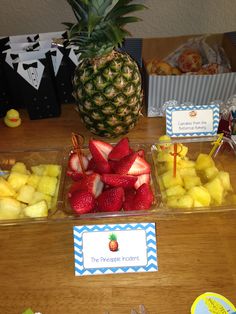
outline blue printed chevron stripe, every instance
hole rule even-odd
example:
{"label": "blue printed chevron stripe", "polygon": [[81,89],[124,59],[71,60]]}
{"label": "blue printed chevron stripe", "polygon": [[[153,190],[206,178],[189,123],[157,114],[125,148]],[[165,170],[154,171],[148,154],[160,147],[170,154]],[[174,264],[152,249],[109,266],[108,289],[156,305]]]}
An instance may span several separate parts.
{"label": "blue printed chevron stripe", "polygon": [[191,75],[167,76],[149,75],[147,79],[146,94],[147,100],[146,100],[148,108],[147,113],[148,117],[163,116],[162,108],[164,103],[171,100],[175,100],[179,103],[190,103],[194,105],[204,104],[208,104],[213,101],[219,100],[225,102],[228,98],[236,93],[236,72],[228,73],[212,75]]}
{"label": "blue printed chevron stripe", "polygon": [[[147,272],[158,271],[157,254],[156,234],[155,229],[155,223],[132,223],[130,224],[115,224],[95,225],[75,226],[73,230],[74,238],[74,249],[75,271],[75,276],[89,275],[105,274],[124,273]],[[83,233],[85,232],[112,231],[110,232],[119,231],[126,231],[128,230],[145,230],[146,234],[147,258],[147,264],[144,266],[122,267],[99,268],[85,269],[83,261]]]}
{"label": "blue printed chevron stripe", "polygon": [[[213,136],[217,134],[219,122],[219,116],[220,110],[218,105],[188,105],[190,106],[185,105],[187,106],[173,107],[167,107],[166,112],[166,132],[169,136],[176,137],[182,137],[201,136]],[[213,113],[213,127],[211,132],[203,132],[183,133],[175,133],[173,132],[172,123],[172,114],[174,111],[187,110],[206,110],[208,109],[212,109]]]}

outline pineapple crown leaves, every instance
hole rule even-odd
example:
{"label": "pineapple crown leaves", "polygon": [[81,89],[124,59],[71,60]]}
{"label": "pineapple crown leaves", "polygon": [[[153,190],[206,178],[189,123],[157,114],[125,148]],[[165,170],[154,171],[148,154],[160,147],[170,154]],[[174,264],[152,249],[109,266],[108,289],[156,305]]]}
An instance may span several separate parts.
{"label": "pineapple crown leaves", "polygon": [[71,6],[77,20],[77,23],[62,23],[68,27],[68,38],[70,43],[78,47],[77,49],[81,59],[98,57],[106,54],[110,52],[121,45],[123,40],[130,33],[124,29],[124,26],[130,23],[140,21],[140,18],[132,16],[125,16],[128,14],[146,8],[144,5],[138,4],[130,4],[131,0],[66,0]]}
{"label": "pineapple crown leaves", "polygon": [[116,241],[117,240],[117,236],[113,233],[109,235],[109,240],[112,241]]}

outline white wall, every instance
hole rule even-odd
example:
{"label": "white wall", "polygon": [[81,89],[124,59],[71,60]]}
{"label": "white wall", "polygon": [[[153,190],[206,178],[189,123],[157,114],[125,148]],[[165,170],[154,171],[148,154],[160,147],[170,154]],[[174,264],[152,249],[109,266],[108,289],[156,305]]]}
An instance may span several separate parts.
{"label": "white wall", "polygon": [[[205,33],[214,33],[232,31],[236,30],[236,0],[137,0],[137,2],[145,4],[150,9],[137,13],[143,20],[143,22],[132,24],[128,28],[134,37],[159,37]],[[64,29],[61,23],[65,21],[74,21],[74,16],[71,9],[66,0],[0,0],[0,36],[19,34],[58,31]]]}

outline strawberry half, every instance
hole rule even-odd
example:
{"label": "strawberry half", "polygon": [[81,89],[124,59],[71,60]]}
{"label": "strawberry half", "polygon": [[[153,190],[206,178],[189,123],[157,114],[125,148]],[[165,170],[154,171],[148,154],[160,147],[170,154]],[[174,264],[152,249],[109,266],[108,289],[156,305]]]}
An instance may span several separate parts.
{"label": "strawberry half", "polygon": [[71,207],[76,214],[84,214],[92,212],[93,208],[94,210],[95,203],[95,199],[91,192],[85,191],[77,191],[75,192],[74,192],[70,199],[69,199]]}
{"label": "strawberry half", "polygon": [[138,155],[136,154],[138,153],[132,153],[122,158],[118,161],[112,161],[112,167],[113,171],[117,174],[125,175],[128,174],[132,174],[128,172],[130,170]]}
{"label": "strawberry half", "polygon": [[127,174],[132,175],[138,175],[150,173],[151,171],[149,163],[144,159],[144,158],[140,157],[136,152],[137,156],[135,160],[127,173]]}
{"label": "strawberry half", "polygon": [[153,193],[149,184],[144,183],[137,189],[136,194],[134,200],[134,206],[136,210],[146,210],[150,208],[153,202],[154,198],[154,197]]}
{"label": "strawberry half", "polygon": [[100,162],[107,161],[109,153],[112,151],[113,147],[113,146],[108,143],[98,140],[90,139],[89,144],[89,148],[92,155],[96,162]]}
{"label": "strawberry half", "polygon": [[118,187],[129,188],[133,187],[138,178],[135,176],[126,175],[112,174],[103,174],[101,177],[101,179],[104,183],[109,185],[111,186]]}
{"label": "strawberry half", "polygon": [[134,203],[134,199],[136,194],[136,190],[134,189],[129,189],[125,190],[125,199],[123,203],[123,209],[126,211],[135,210]]}
{"label": "strawberry half", "polygon": [[92,173],[92,174],[84,176],[82,179],[74,183],[70,188],[68,193],[68,197],[71,198],[76,191],[86,191],[91,193],[95,198],[99,196],[101,193],[103,189],[104,185],[102,181],[101,182],[101,177],[100,175],[96,173]]}
{"label": "strawberry half", "polygon": [[88,170],[90,170],[100,174],[106,173],[110,173],[111,171],[111,167],[109,162],[107,161],[100,161],[96,162],[94,158],[91,158],[89,161],[88,166]]}
{"label": "strawberry half", "polygon": [[[80,172],[82,172],[82,168],[81,166],[80,159],[77,153],[71,153],[69,157],[68,164],[69,169],[73,171]],[[83,166],[84,170],[87,170],[88,164],[88,160],[86,156],[82,155],[81,157],[82,157]]]}
{"label": "strawberry half", "polygon": [[113,160],[119,160],[125,156],[126,156],[130,153],[129,142],[128,138],[126,137],[124,137],[115,145],[110,153],[109,152],[108,159]]}
{"label": "strawberry half", "polygon": [[150,182],[150,175],[148,172],[147,174],[143,174],[136,176],[137,179],[134,185],[134,188],[137,189],[144,183],[148,184],[149,186]]}
{"label": "strawberry half", "polygon": [[104,191],[97,199],[97,204],[96,209],[101,212],[107,212],[120,211],[122,207],[124,196],[124,192],[123,188],[119,187],[115,187]]}

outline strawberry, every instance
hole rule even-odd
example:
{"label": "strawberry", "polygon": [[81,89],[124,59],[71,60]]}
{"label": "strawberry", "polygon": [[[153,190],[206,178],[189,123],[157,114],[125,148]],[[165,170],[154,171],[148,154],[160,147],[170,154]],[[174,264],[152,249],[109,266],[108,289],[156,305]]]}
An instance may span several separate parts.
{"label": "strawberry", "polygon": [[149,184],[144,183],[137,189],[136,194],[134,200],[134,206],[136,210],[145,210],[150,208],[153,202],[154,198],[153,193],[151,189]]}
{"label": "strawberry", "polygon": [[111,171],[111,167],[109,162],[104,160],[105,161],[100,161],[96,162],[94,158],[91,158],[89,161],[88,165],[88,169],[94,172],[101,174],[106,173],[110,173]]}
{"label": "strawberry", "polygon": [[118,161],[113,161],[112,164],[112,168],[116,174],[119,174],[124,175],[129,174],[129,171],[136,159],[138,155],[136,154],[138,153],[132,153],[126,156],[125,156]]}
{"label": "strawberry", "polygon": [[83,191],[77,190],[79,191],[75,191],[69,200],[70,202],[71,207],[76,214],[84,214],[88,213],[92,211],[95,205],[95,199],[92,193],[91,193],[87,191]]}
{"label": "strawberry", "polygon": [[129,149],[130,151],[129,145],[129,141],[127,137],[124,137],[115,145],[110,153],[109,152],[108,159],[113,160],[118,160],[129,154]]}
{"label": "strawberry", "polygon": [[104,183],[109,185],[111,186],[118,187],[129,188],[133,187],[136,181],[137,181],[137,177],[135,176],[126,175],[112,174],[103,174],[101,178],[101,179]]}
{"label": "strawberry", "polygon": [[70,170],[67,170],[66,175],[70,177],[73,181],[78,181],[84,177],[84,174],[81,172],[74,171]]}
{"label": "strawberry", "polygon": [[89,148],[92,155],[92,156],[96,162],[103,162],[108,160],[108,156],[111,151],[112,151],[113,147],[113,146],[108,143],[98,140],[90,139],[89,144]]}
{"label": "strawberry", "polygon": [[136,193],[135,189],[128,189],[126,190],[125,191],[125,199],[123,203],[123,209],[126,211],[135,210],[134,204],[134,200]]}
{"label": "strawberry", "polygon": [[103,212],[110,212],[117,211],[121,210],[123,202],[124,195],[124,191],[122,187],[115,187],[113,188],[112,188],[102,192],[101,195],[98,196],[97,201],[97,210]]}
{"label": "strawberry", "polygon": [[142,174],[137,176],[135,177],[137,177],[137,181],[135,182],[134,187],[136,189],[138,189],[143,183],[150,184],[150,174]]}
{"label": "strawberry", "polygon": [[[68,164],[68,166],[70,170],[78,172],[82,172],[82,168],[81,166],[80,159],[77,153],[71,153],[69,157]],[[84,170],[86,170],[88,166],[88,160],[86,156],[82,155],[81,157],[82,157],[83,166]]]}
{"label": "strawberry", "polygon": [[69,198],[73,196],[74,192],[79,191],[86,191],[91,193],[95,198],[98,197],[101,193],[103,189],[104,184],[103,183],[101,180],[101,176],[100,175],[96,173],[92,173],[92,174],[84,176],[81,180],[78,181],[73,184],[72,185],[69,190],[68,195]]}
{"label": "strawberry", "polygon": [[128,171],[127,174],[132,175],[138,175],[150,173],[151,171],[149,163],[146,161],[136,153],[136,158],[132,165]]}

